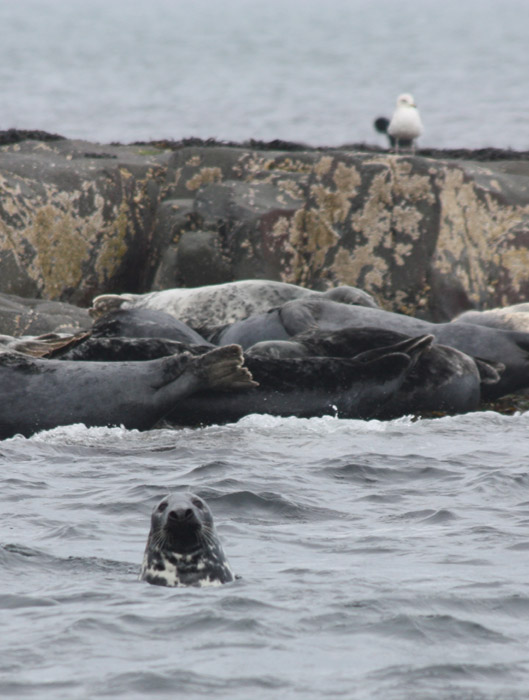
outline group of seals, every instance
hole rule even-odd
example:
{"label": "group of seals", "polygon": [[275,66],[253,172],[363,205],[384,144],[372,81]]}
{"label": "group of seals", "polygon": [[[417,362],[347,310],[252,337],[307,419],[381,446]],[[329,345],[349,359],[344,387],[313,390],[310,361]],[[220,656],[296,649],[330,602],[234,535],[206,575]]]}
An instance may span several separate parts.
{"label": "group of seals", "polygon": [[[112,312],[94,322],[92,329],[67,338],[19,339],[16,344],[4,343],[8,351],[0,356],[0,388],[11,395],[11,403],[0,409],[0,438],[80,421],[88,425],[121,425],[136,428],[150,428],[162,417],[173,424],[192,425],[233,420],[252,412],[305,417],[333,414],[346,418],[391,418],[405,414],[475,411],[483,397],[492,399],[528,386],[529,334],[457,321],[437,324],[382,310],[352,287],[341,287],[324,294],[280,283],[255,280],[189,290],[173,290],[145,295],[111,295]],[[221,356],[217,346],[228,348],[228,355],[238,366],[239,375],[224,384],[204,379],[203,367],[216,365]],[[198,328],[191,328],[172,314],[152,307],[170,299],[169,309],[188,308],[194,297]],[[249,308],[267,307],[274,299],[289,297],[289,302],[226,324],[226,319],[240,316]],[[239,307],[237,301],[247,288],[250,302]],[[96,298],[94,307],[108,306],[108,297]],[[241,378],[243,355],[233,345],[244,348],[245,375]],[[20,352],[47,359],[28,359]]]}
{"label": "group of seals", "polygon": [[[463,315],[449,323],[437,324],[382,310],[362,291],[345,286],[323,294],[276,282],[250,281],[191,290],[172,290],[144,295],[105,295],[94,300],[92,328],[65,338],[54,333],[40,338],[0,338],[0,388],[11,399],[0,406],[0,439],[77,422],[95,426],[116,425],[141,429],[153,427],[161,418],[180,425],[234,420],[253,412],[310,417],[332,413],[353,418],[392,418],[405,413],[462,412],[477,409],[483,396],[490,398],[528,387],[529,333],[525,332],[527,308],[523,305],[509,309]],[[235,579],[218,540],[209,506],[193,493],[166,496],[154,509],[140,579],[158,586],[220,585]]]}
{"label": "group of seals", "polygon": [[491,399],[529,387],[529,333],[506,330],[481,324],[469,324],[462,322],[434,323],[377,308],[346,304],[324,299],[307,298],[290,301],[277,308],[228,325],[216,330],[208,339],[219,345],[226,343],[236,343],[247,349],[262,341],[275,340],[290,340],[295,336],[310,330],[335,331],[350,328],[363,328],[368,327],[401,333],[411,337],[429,334],[434,336],[436,344],[452,347],[471,357],[478,358],[498,367],[503,366],[497,382],[488,384],[484,394],[484,398]]}
{"label": "group of seals", "polygon": [[[12,399],[0,409],[0,438],[72,423],[149,428],[163,416],[173,423],[188,425],[235,420],[251,412],[308,417],[332,413],[351,418],[389,418],[408,413],[422,414],[437,411],[462,412],[476,409],[482,397],[492,399],[528,386],[529,334],[492,326],[464,323],[464,318],[440,325],[382,310],[355,288],[340,287],[328,293],[313,292],[287,284],[255,280],[189,290],[172,290],[144,295],[111,295],[112,312],[94,322],[92,329],[62,340],[59,336],[3,342],[7,351],[0,355],[0,386]],[[239,375],[224,384],[204,378],[203,367],[221,366],[218,346],[228,348],[228,355],[238,366]],[[191,327],[173,315],[179,308],[186,318],[193,315],[192,306],[198,327]],[[95,309],[109,305],[108,296],[95,298]],[[242,378],[242,357],[237,345],[245,350],[245,374]],[[170,313],[156,308],[167,302]],[[267,306],[285,298],[290,299],[271,308]],[[246,318],[241,318],[249,309],[254,312]],[[19,353],[34,355],[33,360]]]}
{"label": "group of seals", "polygon": [[[221,392],[217,390],[202,390],[175,405],[165,416],[165,421],[179,425],[195,425],[234,421],[249,413],[265,413],[282,416],[310,417],[336,413],[342,417],[365,419],[391,415],[393,411],[389,408],[417,365],[419,357],[428,355],[433,340],[432,336],[409,338],[401,334],[378,333],[375,329],[364,344],[359,342],[310,357],[298,352],[290,357],[249,350],[243,358],[256,384],[243,392]],[[189,345],[161,338],[115,338],[83,337],[77,346],[71,343],[55,355],[67,360],[110,362],[146,360],[181,353],[201,354],[209,347]],[[301,340],[290,344],[295,347],[301,344]],[[479,394],[479,378],[475,388]],[[302,341],[310,346],[309,338]]]}

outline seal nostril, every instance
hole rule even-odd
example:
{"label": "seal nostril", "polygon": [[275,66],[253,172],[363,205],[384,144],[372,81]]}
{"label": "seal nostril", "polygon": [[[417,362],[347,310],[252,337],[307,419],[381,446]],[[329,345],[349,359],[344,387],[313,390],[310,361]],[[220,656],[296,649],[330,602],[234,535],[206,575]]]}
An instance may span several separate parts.
{"label": "seal nostril", "polygon": [[179,508],[171,510],[168,514],[168,519],[175,521],[182,521],[192,519],[194,514],[192,509],[187,509]]}

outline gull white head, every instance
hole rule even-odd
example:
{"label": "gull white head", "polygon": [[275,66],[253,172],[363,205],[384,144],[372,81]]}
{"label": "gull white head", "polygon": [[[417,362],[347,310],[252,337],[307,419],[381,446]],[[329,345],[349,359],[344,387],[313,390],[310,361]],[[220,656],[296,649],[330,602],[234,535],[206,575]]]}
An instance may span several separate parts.
{"label": "gull white head", "polygon": [[400,94],[397,99],[396,104],[397,108],[402,107],[409,107],[416,108],[416,104],[412,95],[408,93]]}
{"label": "gull white head", "polygon": [[387,132],[395,141],[395,148],[397,153],[399,149],[399,145],[406,146],[411,146],[413,151],[415,151],[414,140],[420,136],[423,129],[421,119],[412,95],[408,93],[402,93],[397,99],[395,111],[388,127]]}

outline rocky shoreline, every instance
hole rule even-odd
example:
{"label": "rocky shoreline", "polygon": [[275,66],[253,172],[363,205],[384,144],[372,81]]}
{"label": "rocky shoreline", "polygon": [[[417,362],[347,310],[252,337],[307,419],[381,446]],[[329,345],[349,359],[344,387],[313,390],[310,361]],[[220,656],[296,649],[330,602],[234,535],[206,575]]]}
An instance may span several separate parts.
{"label": "rocky shoreline", "polygon": [[97,293],[142,292],[180,286],[190,287],[242,279],[267,278],[323,290],[343,284],[359,287],[372,294],[383,308],[442,322],[467,309],[503,306],[526,300],[529,287],[529,153],[491,149],[446,151],[420,150],[414,155],[395,155],[383,149],[351,144],[340,148],[315,148],[284,142],[231,144],[192,139],[124,145],[87,143],[40,132],[0,131],[0,293],[26,298],[59,301],[86,308]]}

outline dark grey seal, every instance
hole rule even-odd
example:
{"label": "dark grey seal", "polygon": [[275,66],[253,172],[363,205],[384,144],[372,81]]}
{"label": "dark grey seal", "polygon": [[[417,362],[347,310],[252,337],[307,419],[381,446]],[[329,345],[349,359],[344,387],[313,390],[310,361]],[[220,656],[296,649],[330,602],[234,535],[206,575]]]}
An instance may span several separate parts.
{"label": "dark grey seal", "polygon": [[192,344],[211,345],[195,331],[188,326],[171,315],[161,311],[139,308],[121,309],[107,314],[96,321],[92,328],[92,337],[164,338],[184,343]]}
{"label": "dark grey seal", "polygon": [[242,392],[232,396],[212,391],[198,393],[187,400],[185,408],[178,406],[166,416],[166,420],[179,424],[203,424],[233,421],[251,413],[308,418],[328,415],[356,419],[370,419],[384,416],[385,406],[397,396],[419,356],[428,350],[433,340],[430,335],[408,340],[398,348],[389,347],[377,348],[353,357],[311,357],[278,359],[265,357],[245,357],[245,363],[258,385],[247,392]]}
{"label": "dark grey seal", "polygon": [[289,301],[281,307],[232,324],[221,330],[211,340],[217,344],[234,343],[240,344],[245,350],[256,343],[266,340],[289,340],[300,333],[315,329],[333,331],[351,327],[371,327],[403,333],[408,336],[433,335],[436,343],[454,348],[472,357],[506,366],[498,382],[482,387],[485,399],[493,399],[529,387],[529,333],[510,331],[463,323],[433,323],[400,314],[378,309],[339,303],[322,299],[309,299]]}
{"label": "dark grey seal", "polygon": [[151,584],[174,587],[220,585],[232,581],[234,576],[225,556],[214,526],[212,513],[204,500],[190,493],[168,495],[154,508],[151,518],[151,525],[139,578]]}
{"label": "dark grey seal", "polygon": [[[505,366],[471,357],[454,348],[431,343],[417,358],[398,391],[382,407],[376,417],[393,418],[406,414],[423,415],[435,413],[462,413],[476,410],[479,406],[482,394],[482,387],[497,383]],[[291,341],[264,341],[250,347],[245,354],[245,361],[251,364],[251,358],[258,357],[282,358],[305,357],[365,357],[366,351],[383,348],[387,352],[406,352],[413,339],[403,333],[368,327],[349,327],[335,331],[308,331],[293,337]]]}
{"label": "dark grey seal", "polygon": [[0,392],[4,399],[0,404],[0,440],[18,434],[29,436],[38,431],[74,423],[83,423],[88,426],[124,426],[130,429],[149,429],[172,409],[195,392],[208,389],[229,390],[247,389],[254,385],[248,370],[242,366],[243,358],[240,346],[227,346],[196,356],[186,353],[144,362],[85,362],[33,359],[19,353],[0,353]]}
{"label": "dark grey seal", "polygon": [[[398,337],[396,343],[393,335],[386,346],[375,347],[360,343],[357,347],[365,349],[354,356],[328,357],[273,357],[245,356],[245,363],[257,384],[248,390],[234,393],[212,390],[202,390],[175,405],[165,417],[166,421],[180,425],[193,425],[234,421],[250,413],[305,417],[337,414],[341,417],[366,419],[380,416],[384,406],[397,393],[419,357],[429,349],[433,340],[432,335],[415,338]],[[177,342],[163,339],[90,338],[66,353],[65,357],[78,360],[121,361],[125,359],[146,360],[179,352],[198,354],[205,350],[200,346],[186,346]]]}
{"label": "dark grey seal", "polygon": [[71,344],[52,351],[47,357],[65,360],[104,362],[112,362],[145,361],[178,354],[189,353],[196,356],[211,351],[211,345],[191,345],[162,338],[104,338],[86,337],[75,344]]}

